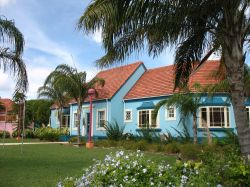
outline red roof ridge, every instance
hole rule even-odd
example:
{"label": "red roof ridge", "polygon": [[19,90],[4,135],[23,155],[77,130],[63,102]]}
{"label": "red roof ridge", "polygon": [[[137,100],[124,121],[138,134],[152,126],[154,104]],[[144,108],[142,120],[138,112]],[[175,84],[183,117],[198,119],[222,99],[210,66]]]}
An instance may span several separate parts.
{"label": "red roof ridge", "polygon": [[102,70],[99,72],[98,72],[96,76],[101,73],[103,73],[108,71],[117,70],[115,69],[125,68],[129,66],[132,66],[137,64],[140,65],[138,64],[143,64],[143,61],[136,61],[136,62],[124,65],[110,68],[108,69]]}

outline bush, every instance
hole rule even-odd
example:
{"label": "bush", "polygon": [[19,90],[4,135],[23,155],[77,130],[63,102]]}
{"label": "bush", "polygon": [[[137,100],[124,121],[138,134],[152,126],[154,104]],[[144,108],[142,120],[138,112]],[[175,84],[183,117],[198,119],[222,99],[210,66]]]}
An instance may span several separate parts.
{"label": "bush", "polygon": [[219,152],[210,152],[204,151],[200,156],[200,161],[196,162],[192,161],[176,161],[176,163],[170,166],[169,164],[165,163],[157,164],[144,158],[143,154],[139,151],[127,154],[122,151],[119,151],[114,154],[107,155],[104,161],[96,161],[94,165],[84,170],[84,173],[81,178],[68,178],[61,182],[60,181],[58,186],[82,186],[80,187],[89,186],[202,186],[206,187],[213,186],[250,186],[250,165],[244,163],[244,159],[239,156],[239,150],[235,147],[231,146],[224,150],[223,154]]}
{"label": "bush", "polygon": [[105,126],[104,127],[106,131],[107,138],[110,140],[114,140],[117,141],[123,139],[124,126],[121,126],[121,128],[117,122],[112,123],[106,122]]}
{"label": "bush", "polygon": [[3,138],[5,135],[5,138],[10,138],[10,133],[7,131],[0,130],[0,138]]}
{"label": "bush", "polygon": [[46,128],[37,128],[34,133],[34,136],[40,139],[41,140],[55,141],[59,141],[59,137],[62,135],[67,135],[69,134],[69,130],[67,128],[63,129],[64,128],[60,129],[55,129],[48,127],[44,127]]}
{"label": "bush", "polygon": [[157,131],[153,128],[150,128],[147,124],[145,128],[142,128],[138,130],[139,138],[144,140],[150,143],[155,142],[160,142],[160,136],[159,132],[155,132]]}
{"label": "bush", "polygon": [[[34,138],[35,136],[34,135],[34,131],[31,129],[25,129],[25,137],[28,138]],[[16,128],[16,130],[12,132],[12,137],[15,138],[18,136],[18,131]],[[22,130],[20,133],[21,137],[22,135]]]}
{"label": "bush", "polygon": [[[73,136],[75,137],[70,137],[69,142],[70,143],[76,143],[77,141],[77,136]],[[85,137],[80,137],[80,140],[82,144],[86,144]]]}
{"label": "bush", "polygon": [[183,163],[178,163],[173,167],[166,163],[157,164],[151,161],[145,159],[144,155],[139,151],[132,153],[125,154],[123,151],[119,151],[114,154],[107,155],[104,161],[98,161],[92,166],[86,169],[82,177],[76,179],[72,178],[68,178],[61,182],[60,182],[58,186],[65,186],[63,185],[72,186],[132,186],[182,186],[186,184],[188,180],[192,175],[196,175],[196,171],[199,167],[195,168],[196,164],[190,163],[189,165],[185,163],[186,167],[185,175],[183,172]]}
{"label": "bush", "polygon": [[167,153],[169,153],[173,154],[180,153],[180,144],[176,142],[171,143],[167,144],[165,149]]}

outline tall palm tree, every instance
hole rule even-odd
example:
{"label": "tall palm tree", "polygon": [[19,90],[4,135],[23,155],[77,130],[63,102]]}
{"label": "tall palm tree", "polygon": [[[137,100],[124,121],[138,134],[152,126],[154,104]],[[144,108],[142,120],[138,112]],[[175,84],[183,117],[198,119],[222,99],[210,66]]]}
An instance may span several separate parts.
{"label": "tall palm tree", "polygon": [[67,95],[67,94],[64,89],[64,86],[63,86],[59,84],[55,84],[54,82],[50,82],[53,80],[49,79],[51,80],[46,80],[44,85],[43,86],[38,88],[38,96],[39,98],[44,97],[50,100],[56,104],[58,106],[59,110],[58,116],[59,120],[59,126],[61,129],[63,122],[63,109],[67,103],[69,99],[69,98]]}
{"label": "tall palm tree", "polygon": [[225,64],[226,74],[231,90],[232,103],[234,108],[235,119],[241,147],[242,154],[246,155],[250,155],[250,130],[247,125],[244,107],[244,96],[243,92],[244,86],[244,68],[245,52],[248,52],[250,32],[250,15],[249,11],[250,5],[250,0],[209,0],[197,1],[193,0],[187,1],[179,1],[171,0],[167,1],[157,0],[142,0],[138,1],[134,0],[93,0],[80,18],[78,24],[78,28],[88,33],[102,29],[103,45],[107,53],[96,62],[101,66],[107,66],[119,61],[123,61],[131,54],[147,47],[148,55],[158,56],[167,46],[176,46],[175,67],[176,71],[175,82],[176,87],[187,84],[194,62],[199,61],[201,65],[214,51],[221,50],[221,59]]}
{"label": "tall palm tree", "polygon": [[25,63],[23,62],[22,57],[23,50],[24,44],[24,39],[22,34],[15,25],[13,21],[8,20],[4,17],[0,15],[0,40],[1,44],[0,49],[0,67],[4,72],[8,71],[15,76],[16,80],[17,80],[15,92],[23,92],[27,91],[28,85],[28,81]]}
{"label": "tall palm tree", "polygon": [[78,133],[77,140],[78,144],[80,144],[80,121],[82,113],[82,106],[84,102],[84,101],[88,96],[88,91],[89,89],[94,87],[94,85],[98,84],[102,86],[104,85],[104,80],[99,78],[95,78],[93,79],[89,82],[86,81],[86,72],[78,72],[76,68],[71,67],[65,64],[56,67],[56,69],[48,76],[47,80],[49,80],[53,79],[55,84],[57,84],[62,85],[65,91],[68,95],[70,97],[74,99],[77,103],[77,135]]}

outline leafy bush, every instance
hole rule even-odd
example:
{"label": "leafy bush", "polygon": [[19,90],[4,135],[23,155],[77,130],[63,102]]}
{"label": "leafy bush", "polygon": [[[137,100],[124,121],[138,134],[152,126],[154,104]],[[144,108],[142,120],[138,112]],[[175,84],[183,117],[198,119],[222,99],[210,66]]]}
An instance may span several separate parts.
{"label": "leafy bush", "polygon": [[[197,175],[198,164],[192,163],[179,163],[174,166],[170,166],[169,164],[165,163],[157,164],[151,161],[145,159],[144,155],[139,151],[132,153],[125,154],[123,151],[119,151],[114,154],[107,155],[104,161],[98,161],[92,166],[86,169],[82,177],[77,179],[71,178],[67,178],[62,182],[59,183],[58,186],[109,186],[176,186],[182,186],[187,183],[189,178],[193,175]],[[185,173],[183,172],[183,168],[185,168]]]}
{"label": "leafy bush", "polygon": [[[25,129],[25,137],[28,138],[34,138],[35,136],[34,135],[34,131],[31,129]],[[12,137],[15,138],[18,136],[18,130],[17,129],[12,132]],[[21,129],[20,135],[22,135],[22,131]]]}
{"label": "leafy bush", "polygon": [[145,140],[150,143],[154,141],[155,142],[160,142],[161,138],[160,137],[159,131],[158,133],[154,128],[150,128],[149,125],[145,125],[147,126],[144,128],[139,129],[138,132],[139,138]]}
{"label": "leafy bush", "polygon": [[10,137],[10,133],[7,131],[0,130],[0,138],[3,138],[5,135],[5,138],[9,138]]}
{"label": "leafy bush", "polygon": [[40,139],[41,140],[58,141],[59,141],[59,137],[62,135],[67,135],[69,134],[69,130],[66,128],[67,129],[60,128],[62,129],[55,129],[48,127],[44,127],[46,128],[37,128],[34,133],[34,136]]}
{"label": "leafy bush", "polygon": [[113,123],[106,122],[104,127],[106,131],[106,134],[108,139],[117,141],[123,139],[124,126],[122,126],[120,127],[118,123],[116,121]]}
{"label": "leafy bush", "polygon": [[144,158],[143,154],[139,151],[131,153],[126,153],[122,151],[119,151],[114,154],[107,155],[104,161],[96,161],[94,165],[86,169],[81,178],[67,178],[63,181],[59,182],[58,186],[75,186],[79,187],[90,186],[202,186],[206,187],[213,186],[250,186],[250,165],[244,163],[244,160],[239,155],[239,150],[232,146],[226,148],[223,153],[204,151],[200,156],[200,161],[195,162],[193,161],[176,161],[176,163],[170,166],[169,164],[165,163],[157,164]]}
{"label": "leafy bush", "polygon": [[[75,135],[73,138],[72,136],[69,140],[70,143],[76,143],[77,142],[77,138]],[[80,140],[82,144],[85,144],[86,143],[85,138],[86,137],[80,137]]]}

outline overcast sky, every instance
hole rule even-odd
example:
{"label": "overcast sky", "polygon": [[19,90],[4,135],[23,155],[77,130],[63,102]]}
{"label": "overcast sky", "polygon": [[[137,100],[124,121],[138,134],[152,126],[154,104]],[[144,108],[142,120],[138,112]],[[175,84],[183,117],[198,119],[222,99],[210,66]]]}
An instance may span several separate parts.
{"label": "overcast sky", "polygon": [[[101,44],[101,36],[99,32],[92,35],[87,36],[76,30],[76,25],[77,21],[87,6],[90,2],[90,0],[0,0],[0,15],[4,15],[8,19],[14,20],[16,25],[23,34],[25,39],[25,48],[23,58],[26,63],[29,81],[29,90],[27,94],[28,99],[37,98],[37,88],[42,85],[47,75],[54,70],[57,65],[65,63],[76,67],[82,71],[86,71],[89,79],[93,77],[100,69],[96,68],[94,62],[104,54],[104,51]],[[155,59],[148,57],[146,53],[142,51],[141,55],[133,56],[124,63],[128,64],[138,60],[143,60],[147,68],[157,67],[172,64],[174,59],[172,50],[166,50],[162,55]],[[15,85],[12,77],[7,74],[3,74],[2,70],[0,70],[0,96],[3,98],[12,98]]]}

